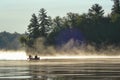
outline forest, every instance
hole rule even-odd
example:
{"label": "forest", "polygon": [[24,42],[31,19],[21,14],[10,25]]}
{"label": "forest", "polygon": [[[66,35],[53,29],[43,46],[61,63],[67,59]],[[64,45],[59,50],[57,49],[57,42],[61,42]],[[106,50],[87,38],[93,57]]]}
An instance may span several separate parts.
{"label": "forest", "polygon": [[[44,47],[45,46],[52,46],[56,48],[61,47],[66,44],[72,40],[74,43],[75,44],[71,46],[89,45],[88,44],[93,46],[97,49],[110,45],[113,45],[119,47],[120,45],[120,0],[112,0],[114,4],[113,5],[111,11],[111,13],[109,13],[106,15],[104,10],[101,5],[97,4],[94,4],[89,8],[87,13],[82,13],[82,14],[71,12],[67,13],[66,16],[63,17],[57,16],[54,18],[50,17],[52,16],[47,15],[47,10],[46,10],[43,8],[40,9],[38,14],[33,13],[29,24],[27,28],[27,32],[19,38],[22,45],[26,47],[27,48],[35,48],[34,46],[38,40],[40,43],[39,39],[45,40],[43,42]],[[1,45],[4,49],[4,44],[3,46]],[[1,43],[6,44],[4,43],[0,41]]]}
{"label": "forest", "polygon": [[20,43],[19,39],[21,35],[22,34],[16,33],[18,32],[12,33],[8,33],[10,32],[2,31],[4,32],[0,32],[0,50],[18,50],[22,49],[21,43]]}

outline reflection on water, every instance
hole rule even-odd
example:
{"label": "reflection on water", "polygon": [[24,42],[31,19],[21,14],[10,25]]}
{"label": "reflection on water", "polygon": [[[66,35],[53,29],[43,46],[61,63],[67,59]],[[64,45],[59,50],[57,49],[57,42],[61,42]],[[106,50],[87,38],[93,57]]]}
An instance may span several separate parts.
{"label": "reflection on water", "polygon": [[[22,61],[0,61],[0,80],[120,80],[120,60],[118,59],[85,59],[73,59],[69,60],[44,60],[36,62]],[[22,63],[19,65],[15,64],[17,63]],[[10,64],[11,62],[11,66]],[[25,64],[22,64],[23,63]]]}

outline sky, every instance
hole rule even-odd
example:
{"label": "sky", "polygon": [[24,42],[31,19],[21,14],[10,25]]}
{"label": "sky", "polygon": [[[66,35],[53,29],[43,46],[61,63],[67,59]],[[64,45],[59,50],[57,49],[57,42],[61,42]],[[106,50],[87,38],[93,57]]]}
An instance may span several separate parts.
{"label": "sky", "polygon": [[83,13],[87,13],[89,8],[94,4],[97,3],[101,5],[105,11],[106,15],[107,14],[111,12],[111,10],[113,3],[111,0],[0,0],[0,32],[5,31],[13,33],[16,32],[21,33],[25,33],[23,32],[27,31],[27,26],[28,26],[30,22],[29,22],[31,18],[31,16],[34,12],[37,16],[39,10],[42,8],[45,8],[47,10],[47,14],[53,18],[56,16],[60,16],[62,17],[66,15],[66,13],[70,12],[82,14]]}

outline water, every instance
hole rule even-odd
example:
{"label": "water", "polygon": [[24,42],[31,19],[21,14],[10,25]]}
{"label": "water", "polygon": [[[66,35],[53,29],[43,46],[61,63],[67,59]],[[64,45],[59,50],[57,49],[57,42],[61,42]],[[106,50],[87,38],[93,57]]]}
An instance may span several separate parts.
{"label": "water", "polygon": [[0,61],[0,80],[120,80],[120,59],[118,58],[84,58],[82,59],[44,59],[40,61],[27,61],[23,60],[13,61]]}

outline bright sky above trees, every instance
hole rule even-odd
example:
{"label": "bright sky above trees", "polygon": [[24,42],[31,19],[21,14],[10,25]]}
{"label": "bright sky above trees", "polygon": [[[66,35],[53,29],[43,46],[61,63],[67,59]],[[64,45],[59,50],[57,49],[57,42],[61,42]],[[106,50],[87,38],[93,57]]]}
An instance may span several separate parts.
{"label": "bright sky above trees", "polygon": [[15,31],[20,33],[24,33],[29,23],[29,21],[31,17],[32,14],[35,13],[37,14],[38,12],[41,8],[45,8],[47,10],[48,14],[49,15],[53,17],[57,16],[61,16],[61,17],[66,15],[67,12],[71,12],[83,14],[81,13],[87,13],[89,8],[94,4],[97,3],[101,5],[105,11],[106,15],[107,14],[111,12],[111,8],[113,4],[114,3],[110,0],[1,0],[0,5],[0,32],[2,31],[15,32]]}

